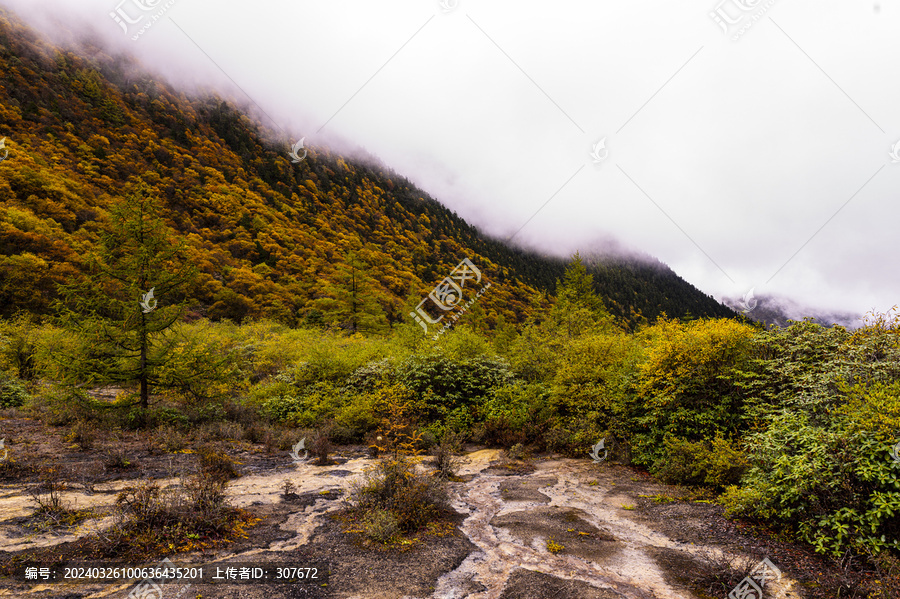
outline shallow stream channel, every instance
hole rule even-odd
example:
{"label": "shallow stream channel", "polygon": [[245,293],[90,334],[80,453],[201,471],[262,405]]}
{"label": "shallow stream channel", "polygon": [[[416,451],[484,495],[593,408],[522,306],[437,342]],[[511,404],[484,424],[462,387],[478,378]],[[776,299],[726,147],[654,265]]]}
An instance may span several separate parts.
{"label": "shallow stream channel", "polygon": [[[434,599],[685,599],[727,598],[730,588],[708,586],[709,591],[698,590],[697,579],[708,580],[710,569],[756,559],[735,535],[716,535],[708,528],[719,506],[669,498],[677,491],[625,466],[552,456],[534,459],[526,474],[502,467],[499,450],[476,449],[461,456],[457,471],[459,482],[449,483],[453,509],[459,514],[454,527],[405,549],[374,547],[364,544],[335,515],[345,508],[350,487],[375,461],[360,451],[344,453],[332,467],[300,462],[269,468],[248,468],[228,486],[231,503],[260,515],[261,523],[247,530],[247,538],[214,550],[171,556],[177,565],[274,564],[318,564],[330,573],[321,584],[170,583],[159,586],[157,594],[136,595],[134,580],[127,584],[0,584],[0,597],[58,598],[203,599],[247,598]],[[0,484],[0,550],[15,553],[70,542],[103,528],[118,491],[135,481],[119,480],[96,485],[90,491],[71,487],[63,498],[81,508],[91,508],[98,516],[65,533],[25,531],[20,524],[33,508],[22,485]],[[795,584],[785,572],[765,584],[764,599],[796,599]],[[290,498],[283,493],[285,480],[295,486]],[[157,480],[162,487],[177,484],[177,478]]]}

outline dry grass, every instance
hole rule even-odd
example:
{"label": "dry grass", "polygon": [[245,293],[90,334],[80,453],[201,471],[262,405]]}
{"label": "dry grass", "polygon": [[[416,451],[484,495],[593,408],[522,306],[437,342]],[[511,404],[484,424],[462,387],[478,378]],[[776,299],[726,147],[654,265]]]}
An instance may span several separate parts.
{"label": "dry grass", "polygon": [[68,487],[68,482],[64,479],[65,473],[58,467],[45,465],[40,471],[41,481],[29,487],[28,492],[35,505],[35,510],[31,515],[28,527],[34,529],[43,530],[72,527],[91,516],[91,511],[73,509],[63,501],[63,493]]}
{"label": "dry grass", "polygon": [[96,433],[92,424],[80,419],[74,423],[65,438],[66,442],[74,443],[80,451],[87,451],[92,449],[96,437]]}
{"label": "dry grass", "polygon": [[329,455],[333,450],[333,446],[331,442],[332,426],[326,425],[314,431],[310,437],[309,448],[310,454],[316,458],[315,464],[320,465],[328,465],[332,463],[329,459]]}
{"label": "dry grass", "polygon": [[383,460],[374,468],[367,473],[365,479],[354,486],[352,490],[352,500],[356,509],[364,513],[380,510],[391,511],[397,519],[399,528],[404,532],[412,532],[439,518],[441,514],[449,509],[449,498],[445,484],[438,478],[415,472],[415,460],[407,456]]}
{"label": "dry grass", "polygon": [[206,477],[215,480],[225,481],[239,477],[240,475],[237,468],[238,462],[227,455],[221,447],[214,444],[207,443],[201,446],[197,452],[201,474]]}
{"label": "dry grass", "polygon": [[181,477],[181,484],[173,488],[163,489],[154,481],[144,481],[119,493],[116,500],[115,524],[97,535],[94,548],[99,556],[133,559],[212,547],[242,535],[246,527],[258,521],[247,512],[232,508],[228,503],[226,494],[228,466],[231,462],[216,453],[211,447],[204,462],[203,453],[198,454],[198,473]]}
{"label": "dry grass", "polygon": [[455,471],[459,466],[460,460],[458,456],[465,438],[464,434],[452,432],[448,430],[442,436],[440,440],[436,445],[432,447],[431,452],[434,457],[434,465],[439,476],[445,480],[451,480],[455,478]]}

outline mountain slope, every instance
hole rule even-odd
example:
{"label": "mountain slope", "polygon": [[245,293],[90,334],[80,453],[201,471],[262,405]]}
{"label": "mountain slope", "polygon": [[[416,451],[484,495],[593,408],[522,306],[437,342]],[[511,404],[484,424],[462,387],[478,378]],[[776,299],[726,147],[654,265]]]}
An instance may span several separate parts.
{"label": "mountain slope", "polygon": [[663,313],[677,317],[735,317],[735,312],[730,308],[721,304],[711,296],[705,294],[680,277],[664,264],[649,256],[600,255],[587,257],[586,263],[593,275],[595,287],[604,299],[611,312],[621,318],[633,320],[631,315],[637,312],[652,322]]}
{"label": "mountain slope", "polygon": [[[543,257],[488,238],[405,179],[386,168],[339,156],[324,148],[309,148],[306,159],[294,165],[280,144],[271,144],[253,121],[217,98],[191,99],[139,71],[123,57],[110,58],[93,48],[90,59],[53,47],[7,12],[0,10],[0,137],[5,137],[9,156],[0,166],[0,314],[8,315],[21,308],[37,313],[49,313],[56,283],[67,282],[83,270],[83,256],[96,242],[109,206],[140,179],[149,185],[167,224],[185,241],[200,278],[192,291],[197,315],[238,320],[250,317],[272,317],[293,325],[309,317],[330,298],[338,297],[349,262],[363,266],[365,293],[374,298],[386,324],[409,319],[406,312],[465,257],[470,259],[493,285],[478,303],[490,327],[502,316],[508,322],[522,322],[538,290],[552,291],[565,266],[565,260]],[[693,289],[668,269],[658,272],[620,262],[594,266],[598,287],[614,313],[626,318],[634,309],[652,317],[664,310],[673,316],[727,315],[730,311]]]}

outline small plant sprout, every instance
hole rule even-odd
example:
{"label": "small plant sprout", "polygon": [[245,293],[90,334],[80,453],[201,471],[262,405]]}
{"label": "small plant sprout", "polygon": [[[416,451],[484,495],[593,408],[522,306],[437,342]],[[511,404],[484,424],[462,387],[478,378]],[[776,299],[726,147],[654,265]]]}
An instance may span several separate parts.
{"label": "small plant sprout", "polygon": [[296,496],[296,487],[291,480],[285,479],[282,484],[282,496],[285,498],[291,498]]}
{"label": "small plant sprout", "polygon": [[546,543],[546,547],[549,552],[553,554],[557,554],[565,549],[564,545],[557,542],[551,537],[547,539]]}

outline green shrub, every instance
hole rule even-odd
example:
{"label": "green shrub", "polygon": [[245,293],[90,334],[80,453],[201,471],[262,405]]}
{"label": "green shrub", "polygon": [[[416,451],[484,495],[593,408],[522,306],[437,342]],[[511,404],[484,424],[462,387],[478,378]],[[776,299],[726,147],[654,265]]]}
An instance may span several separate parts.
{"label": "green shrub", "polygon": [[465,405],[456,408],[448,413],[444,419],[443,424],[446,431],[454,432],[466,437],[471,431],[475,421],[475,406]]}
{"label": "green shrub", "polygon": [[[309,385],[302,391],[290,396],[275,396],[264,402],[261,408],[261,412],[272,421],[307,428],[313,428],[329,420],[334,419],[336,415],[353,398],[346,395],[343,390],[334,386],[328,382],[322,382]],[[349,409],[344,415],[345,419],[340,423],[346,426],[358,413],[354,414],[353,409]]]}
{"label": "green shrub", "polygon": [[79,420],[87,420],[96,418],[95,403],[84,390],[66,386],[50,386],[42,388],[31,400],[28,405],[38,418],[45,423],[55,426],[67,425]]}
{"label": "green shrub", "polygon": [[158,406],[150,409],[149,418],[151,426],[167,425],[178,426],[188,426],[190,422],[187,416],[181,410],[172,407]]}
{"label": "green shrub", "polygon": [[334,414],[334,441],[348,443],[361,441],[366,434],[376,429],[378,424],[378,420],[375,411],[375,398],[371,395],[363,393],[344,395],[344,404],[337,408]]}
{"label": "green shrub", "polygon": [[355,390],[365,392],[372,391],[381,386],[392,382],[393,374],[393,367],[389,359],[384,359],[370,362],[356,369],[347,379],[347,386]]}
{"label": "green shrub", "polygon": [[876,384],[870,388],[858,387],[848,390],[844,406],[836,409],[825,419],[806,412],[786,411],[769,417],[767,428],[748,437],[751,465],[738,487],[730,487],[722,498],[730,513],[772,519],[795,531],[820,552],[837,556],[850,549],[858,553],[879,553],[886,549],[900,550],[900,467],[893,461],[890,452],[897,440],[895,436],[900,427],[900,383],[891,385]]}
{"label": "green shrub", "polygon": [[388,543],[401,532],[400,526],[397,517],[390,511],[377,509],[373,509],[365,515],[363,525],[368,537],[378,542],[384,543]]}
{"label": "green shrub", "polygon": [[601,430],[609,428],[621,433],[627,399],[636,365],[639,347],[633,336],[609,331],[586,334],[572,340],[557,351],[557,369],[552,379],[551,394],[548,400],[557,415],[568,421],[582,419],[588,415]]}
{"label": "green shrub", "polygon": [[559,418],[552,419],[550,425],[543,438],[544,444],[547,449],[575,457],[586,458],[593,445],[603,438],[610,439],[612,435],[598,424],[598,418],[596,413],[590,413],[580,418],[568,418],[564,420]]}
{"label": "green shrub", "polygon": [[730,319],[691,321],[685,324],[664,320],[644,331],[643,336],[649,345],[646,360],[640,364],[637,382],[637,397],[641,403],[640,409],[632,412],[634,420],[630,423],[633,458],[636,463],[648,466],[665,457],[665,438],[671,437],[695,441],[712,440],[718,435],[728,436],[743,427],[746,412],[743,368],[750,363],[751,340],[755,333],[753,328]]}
{"label": "green shrub", "polygon": [[287,374],[278,374],[273,378],[264,382],[252,386],[247,397],[247,403],[252,406],[263,407],[267,402],[279,397],[293,397],[298,395],[298,390],[293,382],[293,378]]}
{"label": "green shrub", "polygon": [[122,415],[121,422],[123,427],[133,430],[145,428],[154,428],[166,425],[183,428],[187,428],[190,423],[188,416],[184,414],[177,408],[165,406],[157,406],[146,409],[144,409],[139,406],[132,406]]}
{"label": "green shrub", "polygon": [[7,377],[0,371],[0,408],[11,408],[23,406],[31,397],[26,388],[23,382],[15,378]]}
{"label": "green shrub", "polygon": [[261,413],[274,422],[285,422],[291,419],[296,413],[302,409],[302,405],[300,400],[297,396],[279,395],[268,399],[261,405]]}
{"label": "green shrub", "polygon": [[322,382],[327,382],[333,385],[344,385],[353,373],[366,364],[381,356],[378,346],[359,335],[349,337],[331,334],[325,334],[315,339],[305,351],[303,361],[288,370],[294,378],[296,385],[301,388],[307,385]]}
{"label": "green shrub", "polygon": [[461,359],[452,358],[440,352],[411,356],[397,365],[396,378],[398,382],[410,390],[424,403],[423,408],[424,412],[419,416],[426,422],[444,420],[456,409],[481,400],[488,395],[490,389],[508,384],[512,379],[512,374],[507,363],[502,359],[484,355]]}
{"label": "green shrub", "polygon": [[651,473],[666,482],[702,486],[718,489],[738,483],[742,474],[749,464],[745,457],[724,438],[718,436],[711,441],[692,442],[684,439],[672,438],[665,438],[665,457],[657,460],[650,469]]}
{"label": "green shrub", "polygon": [[[40,332],[34,316],[25,312],[19,312],[14,317],[4,320],[0,320],[0,378],[4,377],[2,371],[7,369],[15,374],[20,379],[32,381],[37,377],[36,360],[36,346],[39,342]],[[2,404],[2,397],[0,397],[0,407]]]}
{"label": "green shrub", "polygon": [[545,387],[536,384],[520,385],[499,386],[491,389],[486,400],[477,407],[477,417],[480,423],[476,428],[476,437],[483,443],[494,446],[509,447],[517,443],[541,444],[555,414],[554,410],[548,403],[549,392]]}

